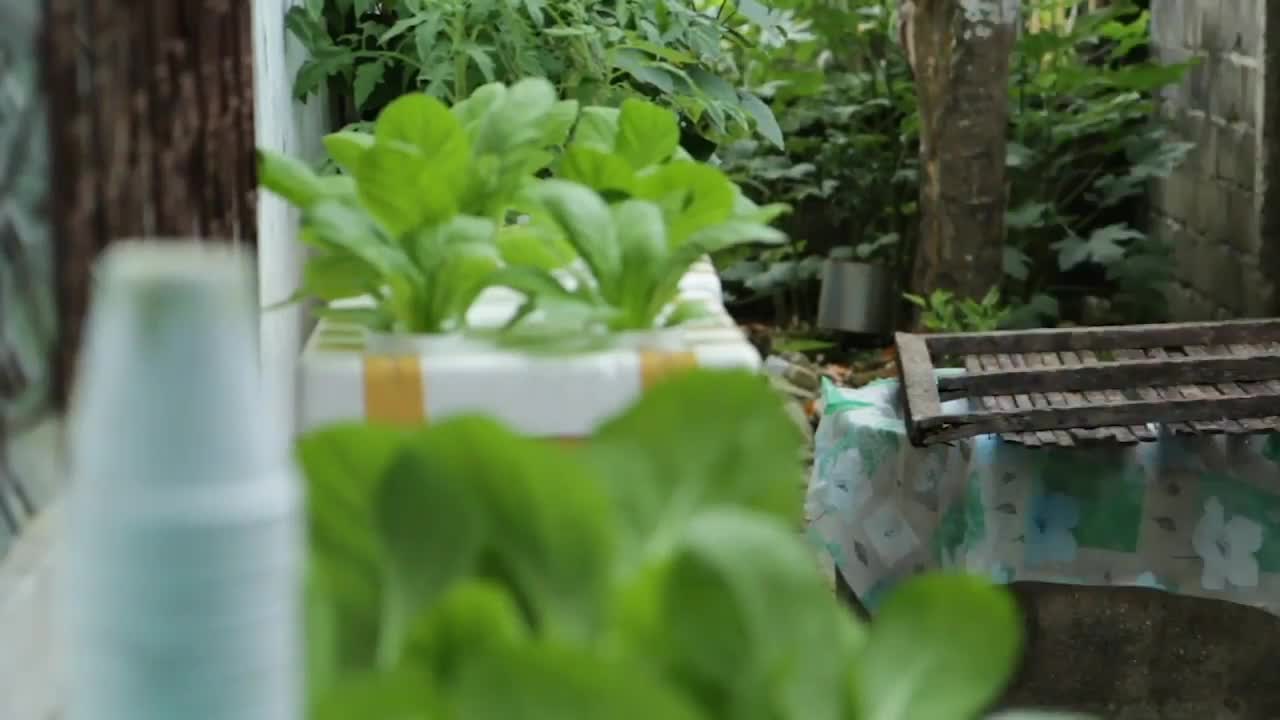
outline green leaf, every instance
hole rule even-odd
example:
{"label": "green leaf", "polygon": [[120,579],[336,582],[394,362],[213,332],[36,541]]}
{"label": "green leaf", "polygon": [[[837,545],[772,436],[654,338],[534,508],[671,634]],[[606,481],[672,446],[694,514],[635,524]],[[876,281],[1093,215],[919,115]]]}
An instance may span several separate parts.
{"label": "green leaf", "polygon": [[785,142],[782,130],[771,108],[756,95],[747,91],[743,90],[738,92],[743,109],[752,117],[758,133],[779,149],[785,149]]}
{"label": "green leaf", "polygon": [[577,146],[590,147],[606,153],[613,153],[619,129],[620,115],[619,109],[599,106],[589,106],[583,108],[580,113],[578,123],[574,132],[572,144]]}
{"label": "green leaf", "polygon": [[583,145],[573,145],[561,157],[557,173],[560,178],[585,185],[599,192],[609,190],[630,193],[635,182],[635,173],[630,164],[620,156],[605,152],[591,146]]}
{"label": "green leaf", "polygon": [[1004,274],[1016,280],[1023,281],[1028,278],[1031,264],[1031,258],[1018,248],[1011,246],[1005,246],[1003,250],[1003,270]]}
{"label": "green leaf", "polygon": [[324,178],[318,175],[305,163],[283,154],[261,149],[257,151],[259,167],[258,172],[260,186],[278,195],[294,206],[305,210],[319,201],[340,196],[349,191],[349,185],[331,182],[333,178]]}
{"label": "green leaf", "polygon": [[374,137],[368,133],[348,130],[328,134],[323,139],[323,143],[328,153],[343,171],[349,174],[354,175],[359,167],[362,156],[374,144]]}
{"label": "green leaf", "polygon": [[643,668],[606,659],[579,649],[541,644],[513,647],[506,652],[477,656],[465,666],[457,684],[451,688],[458,717],[467,720],[587,720],[705,720],[689,702]]}
{"label": "green leaf", "polygon": [[357,67],[353,83],[353,92],[356,109],[365,109],[369,98],[382,81],[385,74],[386,66],[382,61],[363,63]]}
{"label": "green leaf", "polygon": [[392,237],[398,237],[426,223],[437,222],[451,216],[457,209],[458,178],[433,177],[435,169],[419,148],[406,143],[389,140],[379,140],[361,156],[359,167],[355,174],[362,203],[378,220]]}
{"label": "green leaf", "polygon": [[733,182],[718,168],[692,161],[674,161],[641,174],[635,190],[636,197],[657,202],[662,208],[668,227],[668,240],[674,247],[682,244],[695,232],[728,220],[734,211],[737,190]]}
{"label": "green leaf", "polygon": [[618,233],[617,239],[622,255],[622,271],[617,277],[617,286],[601,286],[601,292],[605,299],[623,309],[632,328],[645,329],[653,327],[655,311],[651,311],[653,294],[660,281],[659,274],[669,252],[665,225],[661,209],[652,202],[629,200],[612,207],[613,224]]}
{"label": "green leaf", "polygon": [[345,423],[305,434],[297,443],[297,454],[306,482],[313,587],[321,591],[329,606],[322,611],[333,615],[328,621],[336,637],[338,659],[344,665],[372,665],[382,603],[380,585],[382,563],[373,523],[373,500],[378,483],[404,444],[406,434],[399,429]]}
{"label": "green leaf", "polygon": [[860,654],[857,665],[857,694],[866,720],[946,720],[974,716],[996,698],[1014,669],[1021,640],[1021,625],[1015,603],[1008,593],[975,576],[938,574],[910,580],[892,593],[873,621],[865,651]]}
{"label": "green leaf", "polygon": [[564,100],[556,103],[540,121],[541,129],[541,145],[546,146],[560,146],[566,143],[577,120],[579,112],[579,103],[574,100]]}
{"label": "green leaf", "polygon": [[[735,504],[794,521],[803,479],[799,461],[802,439],[780,398],[759,375],[743,371],[702,371],[678,374],[650,389],[634,407],[603,425],[589,443],[589,456],[601,471],[620,511],[632,550],[642,557],[671,547],[692,516],[701,508]],[[734,433],[724,432],[725,417],[735,417]]]}
{"label": "green leaf", "polygon": [[435,184],[442,185],[458,182],[461,178],[457,177],[465,167],[471,151],[467,136],[459,119],[439,100],[423,93],[412,93],[398,98],[386,106],[375,121],[374,134],[378,145],[390,140],[410,145],[419,151],[435,176]]}
{"label": "green leaf", "polygon": [[585,186],[562,180],[548,180],[540,183],[532,191],[533,197],[562,230],[566,238],[587,265],[601,286],[614,286],[622,267],[622,259],[609,207],[599,195]]}
{"label": "green leaf", "polygon": [[470,486],[480,497],[491,532],[479,577],[495,580],[506,586],[542,637],[562,637],[585,643],[597,633],[604,614],[605,595],[613,564],[616,522],[597,479],[564,450],[540,440],[521,437],[495,421],[477,417],[460,417],[432,426],[415,439],[414,448],[429,460],[437,482]]}
{"label": "green leaf", "polygon": [[811,560],[808,548],[795,530],[774,518],[725,506],[707,510],[693,517],[676,548],[661,590],[661,616],[667,655],[677,677],[718,701],[708,709],[717,717],[738,717],[749,707],[753,716],[818,720],[841,720],[853,716],[848,671],[865,637],[861,629],[847,612],[840,608]]}
{"label": "green leaf", "polygon": [[680,133],[676,115],[670,111],[645,101],[629,98],[621,104],[614,152],[630,163],[631,167],[639,170],[669,159],[679,144]]}
{"label": "green leaf", "polygon": [[389,591],[385,603],[378,661],[384,667],[393,667],[398,662],[414,616],[444,592],[450,584],[473,570],[490,530],[480,497],[465,478],[440,469],[440,461],[424,446],[415,444],[401,453],[386,471],[377,495],[376,519],[387,568],[386,586]]}
{"label": "green leaf", "polygon": [[303,214],[303,225],[318,244],[327,249],[345,252],[374,268],[382,277],[415,272],[410,259],[397,247],[387,242],[380,234],[379,229],[366,214],[348,204],[335,201],[323,201],[313,206]]}
{"label": "green leaf", "polygon": [[326,302],[370,294],[378,289],[380,277],[376,269],[358,258],[345,253],[338,254],[320,252],[309,257],[304,265],[301,292],[307,297],[316,298]]}
{"label": "green leaf", "polygon": [[575,256],[572,246],[565,243],[562,237],[552,231],[535,224],[517,224],[501,227],[498,233],[497,242],[500,253],[506,264],[545,270],[553,270],[563,267],[572,261]]}
{"label": "green leaf", "polygon": [[522,611],[506,589],[497,582],[471,579],[458,582],[427,612],[421,613],[413,625],[406,648],[407,657],[429,669],[434,677],[443,684],[452,684],[459,668],[472,657],[504,652],[529,641],[530,633]]}
{"label": "green leaf", "polygon": [[323,691],[312,704],[308,716],[314,720],[351,720],[356,717],[380,720],[431,720],[438,717],[440,710],[436,707],[428,677],[404,669],[392,672],[352,674],[346,677],[338,684]]}

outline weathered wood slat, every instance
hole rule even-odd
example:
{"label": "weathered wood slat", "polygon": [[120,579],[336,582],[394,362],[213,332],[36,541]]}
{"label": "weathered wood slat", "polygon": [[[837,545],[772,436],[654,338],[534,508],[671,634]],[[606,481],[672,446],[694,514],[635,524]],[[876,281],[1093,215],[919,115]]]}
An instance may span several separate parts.
{"label": "weathered wood slat", "polygon": [[[1137,440],[1146,441],[1154,441],[1156,436],[1145,423],[1138,425],[1132,425],[1127,428],[1128,433]],[[1117,389],[1106,389],[1102,394],[1105,402],[1124,402],[1127,398]],[[1082,350],[1078,354],[1084,362],[1090,364],[1095,364],[1100,361],[1092,350]],[[1118,439],[1124,440],[1123,433],[1117,433]]]}
{"label": "weathered wood slat", "polygon": [[[1190,400],[1204,400],[1204,396],[1196,387],[1189,385],[1176,385],[1171,382],[1158,388],[1166,399],[1175,399],[1182,398]],[[1192,427],[1197,433],[1210,434],[1221,434],[1226,430],[1218,417],[1208,416],[1212,419],[1195,420],[1190,423]],[[1163,361],[1174,357],[1162,348],[1149,348],[1147,352],[1148,357]],[[1159,378],[1163,381],[1167,381],[1167,378]]]}
{"label": "weathered wood slat", "polygon": [[[1280,344],[1275,344],[1271,347],[1247,344],[1229,344],[1226,349],[1231,353],[1248,355],[1263,352],[1280,352]],[[1272,380],[1273,381],[1241,383],[1241,387],[1249,394],[1261,394],[1269,391],[1280,393],[1280,381]],[[1272,415],[1260,419],[1266,430],[1280,431],[1280,416]]]}
{"label": "weathered wood slat", "polygon": [[[1136,438],[1126,428],[1115,426],[1098,427],[1099,435],[1104,438],[1110,437],[1121,443],[1129,444],[1136,442]],[[1057,372],[1070,372],[1076,370],[1083,364],[1079,355],[1072,351],[1059,351],[1063,364],[1070,369]],[[1106,405],[1106,395],[1095,390],[1083,392],[1084,401],[1091,405]]]}
{"label": "weathered wood slat", "polygon": [[[986,354],[979,357],[983,369],[988,372],[999,370],[1000,366],[997,359],[994,355]],[[1012,396],[1000,395],[994,397],[1002,410],[1012,411],[1017,409],[1018,405]],[[1037,447],[1041,445],[1041,440],[1035,433],[1031,432],[1018,435],[1016,440],[1030,447]]]}
{"label": "weathered wood slat", "polygon": [[[1152,386],[1141,385],[1137,387],[1138,396],[1143,400],[1156,402],[1162,399],[1162,394]],[[1144,351],[1135,349],[1116,350],[1116,356],[1122,359],[1137,360],[1143,359],[1147,356]],[[1166,424],[1166,429],[1175,434],[1190,434],[1194,432],[1189,424],[1180,422]]]}
{"label": "weathered wood slat", "polygon": [[[1241,397],[1249,395],[1240,386],[1233,382],[1224,382],[1216,385],[1203,385],[1199,387],[1201,392],[1210,397],[1224,396],[1229,397]],[[1235,434],[1261,431],[1265,429],[1265,424],[1253,418],[1241,418],[1224,420],[1224,427],[1227,432]],[[1190,345],[1183,348],[1189,358],[1221,357],[1224,355],[1212,353],[1204,346]]]}
{"label": "weathered wood slat", "polygon": [[[1001,399],[994,396],[973,394],[970,401],[978,402],[988,410],[994,411],[1002,409],[1013,409],[1013,407],[1002,407]],[[984,372],[983,363],[979,356],[966,356],[964,360],[966,371],[972,373],[980,373]],[[1016,433],[1006,433],[1001,435],[1001,439],[1009,442],[1022,443],[1024,435]]]}
{"label": "weathered wood slat", "polygon": [[898,332],[895,336],[899,371],[904,399],[904,415],[914,443],[923,440],[917,433],[918,428],[927,427],[927,422],[941,415],[941,403],[936,382],[936,377],[929,350],[923,337]]}
{"label": "weathered wood slat", "polygon": [[1270,394],[1239,398],[1234,397],[1203,400],[1180,399],[1155,401],[1128,401],[1103,407],[1057,408],[958,414],[923,418],[917,424],[917,434],[927,442],[944,442],[980,434],[1066,428],[1099,427],[1136,424],[1158,416],[1170,421],[1192,421],[1231,416],[1241,417],[1267,414],[1280,406],[1280,394]]}
{"label": "weathered wood slat", "polygon": [[[1043,366],[1039,355],[1033,353],[1025,356],[1021,355],[1011,356],[1015,367],[1022,368],[1037,368]],[[1070,447],[1075,445],[1070,433],[1063,430],[1055,430],[1051,432],[1055,442],[1061,447]],[[1034,407],[1046,408],[1053,406],[1045,394],[1033,392],[1029,394]]]}
{"label": "weathered wood slat", "polygon": [[[1152,359],[1144,360],[1066,363],[1069,367],[1048,370],[1008,369],[938,379],[938,390],[945,400],[954,395],[983,394],[1009,394],[1033,391],[1100,391],[1132,387],[1156,377],[1171,385],[1218,384],[1228,382],[1280,379],[1280,354],[1267,353],[1253,356],[1195,357],[1166,356],[1163,351],[1157,356],[1153,350]],[[1064,356],[1077,357],[1074,351],[1059,351]]]}
{"label": "weathered wood slat", "polygon": [[[1079,407],[1084,405],[1084,397],[1077,392],[1048,392],[1043,394],[1053,407]],[[1076,442],[1085,442],[1094,441],[1101,437],[1097,430],[1081,428],[1071,428],[1070,433]],[[1062,368],[1062,359],[1054,352],[1040,352],[1041,362],[1047,368]]]}
{"label": "weathered wood slat", "polygon": [[1267,319],[1151,325],[1110,326],[1087,328],[1052,329],[933,335],[928,337],[929,350],[940,354],[959,355],[993,353],[1013,353],[1091,350],[1112,350],[1186,345],[1223,345],[1237,343],[1257,343],[1280,342],[1280,319]]}

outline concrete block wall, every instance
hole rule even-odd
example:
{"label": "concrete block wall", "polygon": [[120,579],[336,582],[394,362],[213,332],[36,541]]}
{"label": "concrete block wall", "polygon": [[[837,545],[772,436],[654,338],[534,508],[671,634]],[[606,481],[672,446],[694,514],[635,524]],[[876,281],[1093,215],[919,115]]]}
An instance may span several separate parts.
{"label": "concrete block wall", "polygon": [[1280,3],[1263,0],[1153,0],[1151,4],[1153,45],[1159,58],[1169,63],[1199,59],[1180,85],[1166,89],[1160,100],[1160,111],[1180,138],[1196,144],[1184,164],[1167,179],[1156,183],[1152,190],[1152,231],[1170,242],[1174,250],[1177,280],[1169,290],[1170,312],[1178,321],[1280,315],[1277,273],[1280,250],[1280,219],[1272,197],[1280,188],[1275,153],[1278,139],[1274,128],[1280,118],[1280,93],[1273,89],[1280,77],[1280,64],[1273,59],[1280,48],[1280,35],[1268,42],[1267,26],[1280,28]]}

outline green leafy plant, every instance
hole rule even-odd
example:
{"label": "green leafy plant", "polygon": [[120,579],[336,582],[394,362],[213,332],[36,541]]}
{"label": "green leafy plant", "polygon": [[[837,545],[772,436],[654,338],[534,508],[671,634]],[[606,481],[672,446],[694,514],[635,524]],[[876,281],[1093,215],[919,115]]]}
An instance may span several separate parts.
{"label": "green leafy plant", "polygon": [[[1191,145],[1175,140],[1155,117],[1153,94],[1184,76],[1189,64],[1162,64],[1145,56],[1149,42],[1149,15],[1127,0],[1076,17],[1053,31],[1023,34],[1019,40],[1012,65],[1011,96],[1012,128],[1007,161],[1010,183],[1009,240],[1005,253],[1006,290],[1009,298],[1048,309],[1045,297],[1081,296],[1080,284],[1095,285],[1094,294],[1110,297],[1118,320],[1155,321],[1163,318],[1163,290],[1170,277],[1170,252],[1144,232],[1137,215],[1146,210],[1141,200],[1152,179],[1165,177],[1182,161]],[[1031,6],[1048,14],[1065,4],[1065,0],[1036,0]]]}
{"label": "green leafy plant", "polygon": [[861,0],[840,9],[830,2],[787,2],[791,14],[772,12],[784,37],[775,51],[751,57],[752,74],[762,82],[762,93],[772,99],[788,142],[782,153],[751,139],[738,140],[719,151],[725,169],[755,197],[768,197],[787,202],[797,208],[785,228],[798,239],[786,253],[769,250],[725,264],[730,283],[741,301],[749,302],[763,295],[773,295],[778,319],[801,319],[812,314],[816,292],[812,292],[825,257],[885,265],[896,273],[909,267],[918,225],[917,208],[918,123],[912,75],[905,58],[893,42],[893,4],[879,0]]}
{"label": "green leafy plant", "polygon": [[457,418],[417,431],[349,424],[311,433],[298,446],[309,494],[311,576],[307,633],[310,717],[324,720],[424,718],[479,720],[719,719],[768,717],[780,720],[961,720],[981,713],[1000,690],[1016,660],[1020,628],[1013,599],[976,577],[933,576],[908,583],[890,597],[869,629],[835,603],[795,526],[802,472],[795,460],[802,440],[778,398],[759,377],[740,372],[694,371],[661,384],[576,449],[521,437],[485,418]]}
{"label": "green leafy plant", "polygon": [[[1159,320],[1171,265],[1169,249],[1144,232],[1146,208],[1141,198],[1151,179],[1166,176],[1183,158],[1190,146],[1172,137],[1154,112],[1153,94],[1184,76],[1187,64],[1164,64],[1149,55],[1149,16],[1124,0],[1095,11],[1060,13],[1073,19],[1038,32],[1022,32],[1011,56],[1008,243],[1005,252],[1003,294],[1014,309],[1007,323],[1021,327],[1056,322],[1062,314],[1081,320],[1083,295],[1107,296],[1115,322]],[[786,227],[803,249],[785,257],[773,250],[738,259],[751,262],[732,273],[776,294],[814,285],[816,265],[803,266],[804,258],[844,246],[848,257],[910,268],[916,243],[918,124],[912,77],[895,37],[895,0],[780,0],[769,14],[780,39],[755,43],[738,51],[745,78],[773,105],[789,142],[784,153],[743,140],[721,149],[725,169],[755,196],[784,200],[796,208]],[[1069,0],[1024,0],[1024,10],[1048,16],[1076,5]],[[761,293],[737,281],[729,287],[748,301]]]}
{"label": "green leafy plant", "polygon": [[980,300],[956,298],[953,292],[941,289],[936,290],[926,298],[917,295],[905,294],[905,299],[922,310],[920,322],[926,329],[936,332],[985,332],[1000,329],[1011,315],[1012,309],[1001,303],[999,288],[993,288]]}
{"label": "green leafy plant", "polygon": [[787,208],[782,205],[757,206],[718,168],[690,159],[679,145],[678,121],[674,113],[647,102],[630,99],[618,110],[587,108],[555,169],[556,178],[540,183],[530,193],[532,218],[556,229],[582,262],[566,270],[573,281],[565,285],[546,268],[526,266],[508,268],[496,274],[494,282],[523,292],[530,298],[512,326],[533,319],[537,331],[570,329],[582,339],[582,330],[645,330],[678,324],[695,317],[703,306],[696,303],[674,304],[680,281],[694,261],[705,255],[748,244],[784,242],[785,235],[767,224]]}
{"label": "green leafy plant", "polygon": [[455,0],[448,2],[420,0],[313,0],[288,12],[286,24],[311,55],[295,76],[295,94],[302,98],[319,91],[331,77],[346,103],[343,121],[370,120],[389,101],[408,91],[421,90],[447,102],[458,102],[484,83],[517,81],[525,77],[550,77],[562,95],[586,104],[615,106],[628,97],[652,98],[679,112],[692,130],[713,139],[755,132],[779,147],[783,140],[769,106],[751,92],[734,84],[730,48],[748,41],[723,21],[728,2],[717,12],[704,12],[688,0],[556,0],[497,1],[493,0]]}
{"label": "green leafy plant", "polygon": [[[378,329],[414,333],[436,333],[459,329],[468,308],[503,261],[503,252],[528,258],[530,244],[542,240],[518,226],[509,230],[506,219],[537,174],[556,158],[551,150],[565,141],[577,117],[577,103],[559,100],[546,80],[530,79],[508,87],[498,84],[485,85],[451,109],[428,95],[412,92],[385,107],[370,132],[344,131],[325,136],[324,145],[343,173],[321,176],[299,161],[277,153],[260,152],[260,183],[302,210],[302,239],[318,251],[307,261],[300,296],[329,301],[368,296],[374,300],[371,308],[328,310]],[[537,246],[552,254],[554,246]]]}

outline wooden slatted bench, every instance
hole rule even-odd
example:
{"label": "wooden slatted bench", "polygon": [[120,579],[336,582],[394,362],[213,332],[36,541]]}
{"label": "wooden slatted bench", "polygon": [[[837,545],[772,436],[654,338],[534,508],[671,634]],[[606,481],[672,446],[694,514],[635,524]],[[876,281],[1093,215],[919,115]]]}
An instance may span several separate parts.
{"label": "wooden slatted bench", "polygon": [[[1177,434],[1248,434],[1280,431],[1280,319],[926,335],[899,333],[896,338],[908,436],[919,447],[992,433],[1029,447],[1064,446],[1098,442],[1134,443],[1156,440],[1158,424]],[[943,412],[944,401],[969,398],[967,412]],[[964,374],[938,376],[935,370],[950,363],[964,366]]]}

